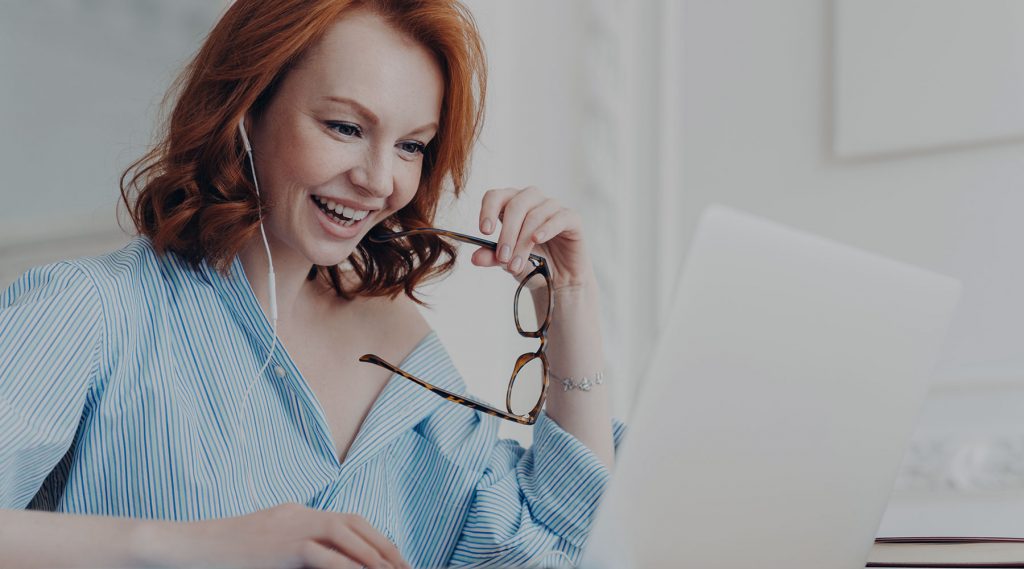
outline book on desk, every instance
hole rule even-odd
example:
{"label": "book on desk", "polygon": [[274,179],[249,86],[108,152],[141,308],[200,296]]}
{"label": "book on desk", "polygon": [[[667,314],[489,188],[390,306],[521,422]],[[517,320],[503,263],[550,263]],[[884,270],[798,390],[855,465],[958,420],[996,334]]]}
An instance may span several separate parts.
{"label": "book on desk", "polygon": [[867,567],[913,568],[1024,568],[1024,538],[992,537],[884,537],[876,539],[868,558]]}

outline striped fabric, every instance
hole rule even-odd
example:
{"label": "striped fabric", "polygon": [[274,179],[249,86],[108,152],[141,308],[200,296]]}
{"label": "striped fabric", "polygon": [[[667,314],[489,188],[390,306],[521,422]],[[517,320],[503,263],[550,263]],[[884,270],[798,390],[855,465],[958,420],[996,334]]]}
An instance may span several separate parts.
{"label": "striped fabric", "polygon": [[[208,266],[193,271],[176,256],[157,257],[147,239],[140,237],[112,254],[32,268],[0,295],[0,507],[186,521],[243,515],[291,501],[326,511],[358,513],[393,540],[413,566],[529,565],[543,557],[548,565],[559,559],[556,549],[577,560],[597,501],[610,473],[585,446],[543,414],[535,426],[530,450],[496,436],[499,420],[448,402],[394,375],[371,409],[343,463],[339,463],[324,411],[281,346],[242,406],[244,391],[267,357],[273,333],[236,258],[227,279]],[[437,335],[431,331],[406,358],[401,367],[458,393],[466,389]],[[615,423],[616,445],[623,429]]]}

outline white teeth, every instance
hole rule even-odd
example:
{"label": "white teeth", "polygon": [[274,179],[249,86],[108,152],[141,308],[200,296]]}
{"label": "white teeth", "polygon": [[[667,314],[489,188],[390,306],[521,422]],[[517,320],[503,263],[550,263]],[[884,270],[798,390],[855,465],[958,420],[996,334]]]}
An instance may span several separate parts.
{"label": "white teeth", "polygon": [[331,211],[339,216],[343,216],[348,219],[339,222],[346,226],[351,225],[365,218],[371,212],[367,210],[356,210],[352,208],[335,202],[327,198],[321,196],[313,195],[314,199],[319,203],[323,205],[326,210]]}

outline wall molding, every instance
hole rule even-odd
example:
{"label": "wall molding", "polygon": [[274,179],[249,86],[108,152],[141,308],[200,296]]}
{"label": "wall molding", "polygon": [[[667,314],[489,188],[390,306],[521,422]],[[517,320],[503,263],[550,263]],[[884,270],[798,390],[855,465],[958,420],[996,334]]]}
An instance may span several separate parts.
{"label": "wall molding", "polygon": [[974,2],[965,0],[937,3],[926,0],[907,0],[900,2],[838,0],[833,15],[835,122],[833,147],[838,157],[860,159],[882,158],[891,153],[920,153],[991,144],[1018,143],[1024,136],[1024,113],[1019,109],[1018,94],[1024,87],[1024,78],[1016,69],[1024,44],[1018,37],[1016,23],[1024,17],[1024,6],[1009,0]]}
{"label": "wall molding", "polygon": [[4,288],[21,274],[31,267],[61,260],[93,255],[111,251],[124,245],[132,236],[124,231],[112,220],[102,220],[94,216],[49,216],[44,219],[36,219],[5,223],[0,229],[0,289]]}

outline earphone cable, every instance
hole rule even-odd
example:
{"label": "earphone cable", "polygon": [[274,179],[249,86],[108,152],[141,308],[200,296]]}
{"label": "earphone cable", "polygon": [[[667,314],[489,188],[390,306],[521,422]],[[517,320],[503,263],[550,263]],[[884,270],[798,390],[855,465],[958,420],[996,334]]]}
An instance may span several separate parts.
{"label": "earphone cable", "polygon": [[[267,359],[249,383],[245,391],[241,404],[241,413],[248,415],[247,399],[252,388],[268,367],[273,358],[278,341],[277,332],[278,318],[276,298],[276,282],[271,253],[262,218],[262,202],[257,179],[252,151],[244,126],[244,118],[239,123],[239,128],[247,155],[251,173],[258,200],[257,211],[259,218],[260,230],[268,261],[268,289],[272,330],[272,341],[268,349]],[[256,493],[252,476],[252,464],[250,453],[245,452],[247,484],[250,492],[250,503],[253,509],[257,508],[252,498]],[[236,433],[241,439],[243,449],[247,446],[245,432],[241,427],[237,412],[234,419]]]}

